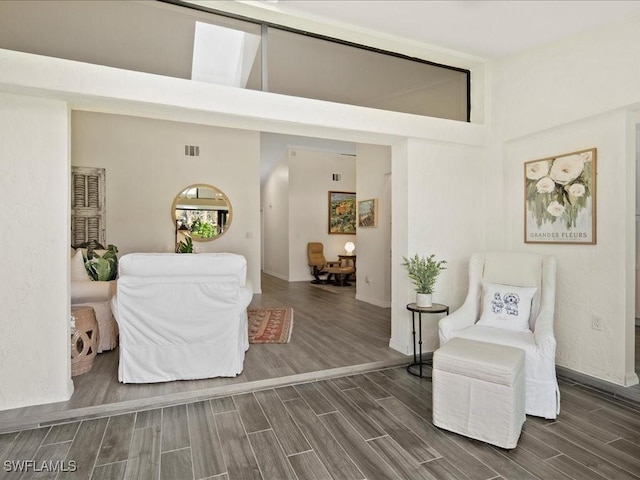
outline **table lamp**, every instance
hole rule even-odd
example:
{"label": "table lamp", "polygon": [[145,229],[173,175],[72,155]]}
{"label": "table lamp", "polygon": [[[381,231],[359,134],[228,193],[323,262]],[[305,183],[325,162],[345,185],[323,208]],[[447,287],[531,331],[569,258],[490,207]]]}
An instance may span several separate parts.
{"label": "table lamp", "polygon": [[353,255],[353,251],[355,250],[355,244],[352,242],[347,242],[344,247],[348,255]]}

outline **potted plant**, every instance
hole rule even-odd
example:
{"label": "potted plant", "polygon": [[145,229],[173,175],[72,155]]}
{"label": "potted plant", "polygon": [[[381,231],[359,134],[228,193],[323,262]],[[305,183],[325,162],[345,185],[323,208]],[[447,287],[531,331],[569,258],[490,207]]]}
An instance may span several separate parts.
{"label": "potted plant", "polygon": [[184,241],[180,241],[177,245],[176,249],[176,253],[193,253],[193,242],[191,238],[192,237],[187,236]]}
{"label": "potted plant", "polygon": [[437,278],[441,271],[445,269],[446,260],[437,261],[434,254],[425,258],[416,254],[410,258],[403,257],[404,261],[402,265],[407,269],[409,277],[416,287],[416,305],[419,307],[432,307],[432,295],[434,286]]}

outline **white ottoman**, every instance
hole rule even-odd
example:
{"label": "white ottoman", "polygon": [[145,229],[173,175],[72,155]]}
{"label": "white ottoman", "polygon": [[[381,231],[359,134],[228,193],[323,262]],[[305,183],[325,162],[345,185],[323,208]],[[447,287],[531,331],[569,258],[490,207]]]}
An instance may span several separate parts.
{"label": "white ottoman", "polygon": [[455,338],[434,352],[432,377],[433,385],[433,423],[438,427],[507,449],[515,448],[525,419],[525,353],[523,349],[459,338]]}

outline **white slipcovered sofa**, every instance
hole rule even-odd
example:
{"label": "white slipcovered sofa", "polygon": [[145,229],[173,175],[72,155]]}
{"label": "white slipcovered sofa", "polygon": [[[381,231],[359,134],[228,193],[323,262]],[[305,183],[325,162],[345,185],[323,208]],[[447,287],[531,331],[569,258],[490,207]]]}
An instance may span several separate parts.
{"label": "white slipcovered sofa", "polygon": [[245,353],[249,346],[248,338],[247,309],[253,294],[251,286],[246,283],[246,261],[243,256],[229,253],[179,254],[167,253],[134,253],[125,255],[119,261],[119,275],[116,295],[112,300],[112,308],[120,329],[120,357],[118,375],[119,381],[125,383],[150,383],[176,380],[197,379],[223,376],[232,377],[242,373]]}
{"label": "white slipcovered sofa", "polygon": [[[497,252],[495,253],[473,253],[469,263],[469,287],[467,296],[462,306],[450,315],[440,320],[439,325],[440,346],[444,345],[456,337],[519,348],[525,351],[525,414],[551,419],[555,419],[560,410],[560,394],[556,377],[555,363],[556,343],[553,326],[554,322],[556,279],[556,257],[527,253]],[[527,329],[519,331],[478,324],[483,309],[487,309],[491,298],[483,298],[484,287],[491,284],[520,287],[535,290],[530,305]]]}

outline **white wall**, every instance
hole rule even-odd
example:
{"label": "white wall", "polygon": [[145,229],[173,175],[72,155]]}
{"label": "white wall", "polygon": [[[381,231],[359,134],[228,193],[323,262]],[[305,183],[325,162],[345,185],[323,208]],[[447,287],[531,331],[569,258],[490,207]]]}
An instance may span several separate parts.
{"label": "white wall", "polygon": [[[638,381],[634,371],[633,337],[634,333],[635,223],[635,123],[638,117],[627,113],[637,110],[640,103],[640,72],[634,59],[640,58],[640,18],[634,18],[609,28],[593,31],[495,64],[493,98],[496,127],[504,144],[503,163],[505,178],[503,217],[509,220],[505,225],[508,247],[513,250],[554,254],[558,260],[558,283],[556,309],[557,361],[559,365],[621,385],[630,385]],[[597,246],[523,244],[523,162],[591,147],[598,148],[597,203]],[[605,326],[604,332],[594,331],[591,326],[593,313],[603,315]]]}
{"label": "white wall", "polygon": [[356,237],[357,270],[358,280],[356,287],[356,299],[387,308],[391,306],[391,193],[391,149],[386,146],[360,144],[356,145],[356,188],[358,201],[378,198],[378,227],[358,227]]}
{"label": "white wall", "polygon": [[267,178],[261,192],[261,202],[263,214],[263,240],[264,244],[262,264],[264,272],[268,274],[284,280],[289,280],[289,241],[290,231],[289,212],[290,208],[289,201],[289,169],[288,152],[286,152]]}
{"label": "white wall", "polygon": [[[394,232],[393,237],[394,258],[407,252],[408,209],[422,209],[421,205],[409,205],[406,193],[408,160],[413,157],[402,138],[412,137],[445,142],[454,142],[481,146],[487,144],[489,129],[483,126],[360,108],[206,84],[14,52],[0,49],[0,91],[73,102],[74,108],[78,109],[186,122],[203,125],[228,126],[239,128],[336,139],[352,142],[393,145],[392,154],[393,177],[392,182]],[[399,330],[408,331],[405,306],[410,296],[405,274],[394,259],[392,270],[393,285],[392,336],[400,342],[391,344],[401,351],[409,351],[410,334],[398,334]],[[11,338],[0,337],[0,350],[6,365],[23,367],[22,352],[12,348]],[[30,253],[11,257],[22,271],[39,271],[42,267],[42,259]],[[66,337],[58,343],[65,351],[64,357],[47,358],[50,369],[69,368]],[[8,289],[11,302],[0,304],[0,313],[14,312],[15,288]],[[56,137],[57,125],[44,119],[36,126]],[[64,258],[66,263],[66,247],[69,243],[68,220],[56,240],[65,244]],[[60,174],[67,178],[70,164],[61,165],[48,164],[55,176]],[[29,178],[21,178],[14,185],[15,191],[30,191],[31,185]],[[40,388],[60,388],[60,382],[53,376],[49,376]],[[68,302],[69,289],[66,283],[54,301]],[[14,244],[12,236],[2,240],[0,247],[8,251]],[[68,193],[65,209],[53,208],[65,219],[69,217]],[[24,386],[25,401],[38,401],[38,395],[31,399],[29,387]],[[20,368],[21,378],[28,378],[37,371]],[[54,336],[42,332],[35,336],[49,343]],[[40,248],[51,243],[37,238]],[[57,334],[68,333],[68,328],[63,327]],[[68,180],[61,184],[68,191]],[[398,287],[405,290],[396,293]],[[450,189],[443,194],[450,195]]]}
{"label": "white wall", "polygon": [[69,249],[70,230],[69,201],[69,127],[67,105],[63,102],[0,93],[0,223],[5,227],[0,230],[0,382],[0,410],[67,400],[73,392],[70,367]]}
{"label": "white wall", "polygon": [[[483,210],[484,198],[483,171],[490,160],[487,156],[488,148],[411,139],[393,149],[393,193],[392,210],[394,230],[392,258],[392,329],[391,346],[408,354],[411,350],[411,314],[406,309],[406,304],[415,302],[415,289],[408,279],[406,271],[402,265],[403,257],[434,254],[438,260],[447,260],[447,268],[438,278],[433,295],[433,302],[449,305],[452,311],[461,305],[466,294],[468,282],[468,261],[471,253],[485,250],[483,239]],[[437,315],[423,315],[423,351],[434,351],[438,346]],[[406,224],[406,234],[398,231]]]}
{"label": "white wall", "polygon": [[[75,111],[72,116],[72,165],[106,168],[107,242],[117,245],[120,256],[132,252],[170,252],[174,251],[175,231],[171,209],[174,197],[187,186],[198,183],[211,184],[224,192],[232,204],[232,222],[226,233],[218,239],[208,242],[194,242],[196,252],[230,252],[245,255],[248,266],[248,278],[252,283],[256,293],[260,291],[260,220],[259,175],[259,134],[255,132],[125,116]],[[184,144],[200,146],[200,157],[188,157],[184,155]]]}
{"label": "white wall", "polygon": [[[290,149],[288,152],[289,179],[289,281],[303,281],[312,279],[307,260],[307,242],[322,242],[324,246],[324,254],[327,260],[337,260],[338,254],[346,254],[344,246],[347,241],[356,241],[356,235],[328,234],[328,191],[356,192],[356,163],[354,157],[327,152],[298,149]],[[332,181],[332,173],[341,173],[341,181]]]}

